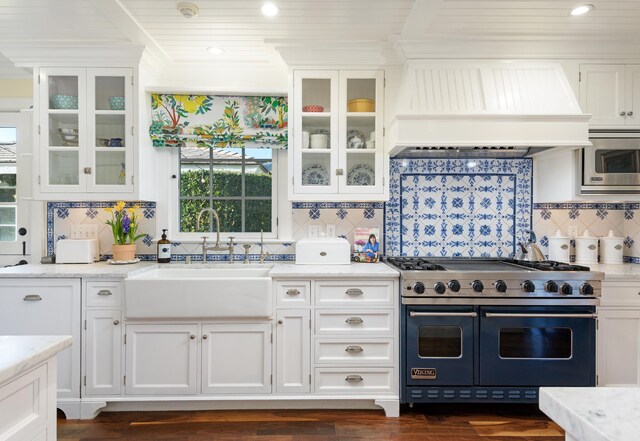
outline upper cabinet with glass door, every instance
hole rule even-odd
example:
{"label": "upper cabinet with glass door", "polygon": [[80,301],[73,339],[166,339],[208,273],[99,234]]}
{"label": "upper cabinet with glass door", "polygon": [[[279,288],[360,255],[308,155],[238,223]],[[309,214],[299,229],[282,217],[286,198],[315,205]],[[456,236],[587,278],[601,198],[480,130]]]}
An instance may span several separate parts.
{"label": "upper cabinet with glass door", "polygon": [[133,192],[132,174],[133,150],[133,135],[132,68],[41,68],[39,78],[39,158],[40,166],[38,194],[42,199],[80,197],[84,194],[93,197],[119,197]]}
{"label": "upper cabinet with glass door", "polygon": [[295,70],[294,74],[293,101],[293,130],[291,160],[292,183],[290,187],[289,198],[295,201],[378,201],[388,199],[388,191],[385,186],[386,167],[384,161],[382,124],[383,94],[383,71],[365,71]]}

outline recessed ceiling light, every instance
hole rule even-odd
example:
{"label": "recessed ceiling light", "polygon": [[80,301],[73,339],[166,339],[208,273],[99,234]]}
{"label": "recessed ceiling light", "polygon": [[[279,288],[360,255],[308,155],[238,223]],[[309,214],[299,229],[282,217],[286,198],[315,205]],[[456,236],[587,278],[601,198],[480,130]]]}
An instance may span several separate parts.
{"label": "recessed ceiling light", "polygon": [[177,9],[183,16],[184,17],[188,19],[195,17],[199,15],[199,9],[197,5],[190,3],[180,3],[177,5]]}
{"label": "recessed ceiling light", "polygon": [[573,16],[583,15],[593,10],[594,6],[590,4],[584,4],[586,5],[581,5],[576,7],[572,9],[570,14]]}
{"label": "recessed ceiling light", "polygon": [[275,16],[279,13],[279,9],[275,4],[271,3],[266,3],[262,5],[261,10],[264,16],[271,17]]}
{"label": "recessed ceiling light", "polygon": [[218,55],[222,54],[224,51],[224,50],[218,47],[208,47],[207,49],[211,54]]}

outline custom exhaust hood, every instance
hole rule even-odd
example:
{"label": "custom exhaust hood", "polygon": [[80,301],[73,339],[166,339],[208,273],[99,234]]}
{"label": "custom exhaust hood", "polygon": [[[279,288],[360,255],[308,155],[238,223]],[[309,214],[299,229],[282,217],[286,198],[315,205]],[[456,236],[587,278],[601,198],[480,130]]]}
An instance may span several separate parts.
{"label": "custom exhaust hood", "polygon": [[408,61],[404,68],[395,114],[388,127],[388,154],[397,157],[447,157],[456,156],[505,157],[520,157],[554,147],[579,147],[591,145],[588,138],[588,121],[590,116],[582,112],[561,65],[556,63],[456,62],[442,62]]}

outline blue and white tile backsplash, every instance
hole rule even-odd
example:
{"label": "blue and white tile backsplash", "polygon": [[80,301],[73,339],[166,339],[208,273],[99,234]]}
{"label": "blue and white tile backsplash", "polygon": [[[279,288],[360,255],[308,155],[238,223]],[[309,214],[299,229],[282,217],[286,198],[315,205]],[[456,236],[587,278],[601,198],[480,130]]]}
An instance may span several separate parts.
{"label": "blue and white tile backsplash", "polygon": [[406,255],[448,257],[454,256],[473,257],[505,257],[514,255],[516,242],[525,236],[524,230],[531,228],[532,196],[532,159],[484,159],[392,159],[390,163],[390,199],[385,208],[385,243],[387,255]]}
{"label": "blue and white tile backsplash", "polygon": [[[570,202],[566,203],[534,203],[533,226],[540,240],[540,248],[547,255],[548,237],[552,235],[559,229],[563,235],[568,235],[569,227],[576,226],[578,236],[582,235],[587,228],[596,236],[606,236],[611,229],[616,235],[624,238],[624,261],[634,263],[640,263],[640,203],[634,202],[599,203]],[[575,252],[572,242],[571,254],[573,259]]]}

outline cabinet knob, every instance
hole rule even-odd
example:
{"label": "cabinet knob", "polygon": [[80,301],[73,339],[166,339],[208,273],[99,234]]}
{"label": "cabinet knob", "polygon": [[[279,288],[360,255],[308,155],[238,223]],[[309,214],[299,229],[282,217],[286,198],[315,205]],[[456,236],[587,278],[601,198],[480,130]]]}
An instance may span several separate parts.
{"label": "cabinet knob", "polygon": [[290,289],[286,291],[286,293],[287,295],[292,296],[299,295],[300,293],[301,292],[297,289]]}
{"label": "cabinet knob", "polygon": [[344,174],[344,170],[340,168],[336,169],[336,175],[338,176],[342,176]]}
{"label": "cabinet knob", "polygon": [[203,336],[202,338],[205,340],[208,339],[208,335],[206,334],[204,335]]}
{"label": "cabinet knob", "polygon": [[359,375],[349,375],[344,379],[348,382],[362,382],[364,378]]}
{"label": "cabinet knob", "polygon": [[117,324],[118,326],[120,322],[119,321],[119,320],[116,320],[112,323],[117,326]]}
{"label": "cabinet knob", "polygon": [[633,116],[633,111],[629,111],[628,113],[627,111],[627,116]]}
{"label": "cabinet knob", "polygon": [[345,350],[346,352],[351,353],[358,353],[363,352],[363,348],[361,346],[355,345],[353,346],[347,346],[347,348]]}
{"label": "cabinet knob", "polygon": [[111,296],[112,294],[112,292],[108,290],[102,290],[98,291],[97,295],[102,296]]}
{"label": "cabinet knob", "polygon": [[92,168],[90,167],[84,167],[83,172],[88,175],[92,174]]}
{"label": "cabinet knob", "polygon": [[277,322],[280,326],[281,324],[282,326],[283,322],[282,320],[278,320]]}
{"label": "cabinet knob", "polygon": [[347,317],[346,321],[345,322],[349,324],[361,324],[363,323],[363,319],[359,317]]}
{"label": "cabinet knob", "polygon": [[355,288],[349,288],[351,289],[347,289],[345,293],[350,296],[358,296],[363,294],[363,292],[361,289]]}
{"label": "cabinet knob", "polygon": [[34,301],[38,301],[42,300],[42,297],[40,295],[34,294],[30,294],[32,295],[27,295],[22,299],[25,301],[29,301],[33,302]]}
{"label": "cabinet knob", "polygon": [[194,340],[196,337],[195,335],[190,335],[190,339]]}
{"label": "cabinet knob", "polygon": [[626,112],[625,111],[621,111],[623,112],[620,112],[620,116],[624,117],[626,116]]}

